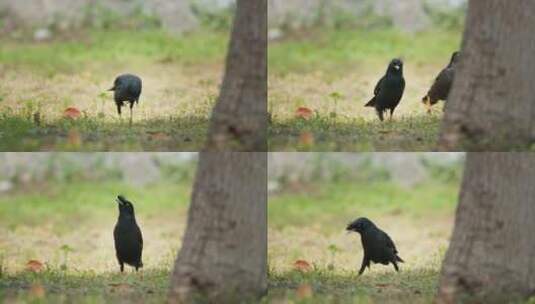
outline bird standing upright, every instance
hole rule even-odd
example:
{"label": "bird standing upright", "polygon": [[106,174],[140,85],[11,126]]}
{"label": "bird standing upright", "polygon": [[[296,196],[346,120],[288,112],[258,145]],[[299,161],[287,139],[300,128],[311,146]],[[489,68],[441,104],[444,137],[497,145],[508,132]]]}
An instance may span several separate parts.
{"label": "bird standing upright", "polygon": [[118,203],[119,211],[119,217],[113,232],[117,259],[119,263],[121,272],[123,272],[125,263],[134,267],[135,267],[136,271],[143,266],[142,261],[142,257],[143,241],[141,231],[136,221],[135,217],[134,208],[131,202],[125,199],[123,196],[119,195],[116,201]]}
{"label": "bird standing upright", "polygon": [[436,104],[440,100],[447,100],[452,86],[455,72],[455,67],[458,61],[459,52],[454,52],[451,57],[450,61],[447,67],[442,70],[435,79],[433,83],[426,96],[422,98],[422,102],[426,105],[427,111],[430,114],[432,105]]}
{"label": "bird standing upright", "polygon": [[364,254],[361,267],[359,271],[359,276],[363,273],[366,267],[370,268],[370,261],[374,263],[379,263],[386,265],[392,263],[396,271],[399,271],[397,262],[405,262],[398,256],[398,252],[391,238],[383,231],[376,226],[373,222],[366,218],[358,218],[358,219],[349,224],[346,229],[348,231],[358,232],[361,236],[361,240],[364,252]]}
{"label": "bird standing upright", "polygon": [[108,90],[110,91],[114,91],[114,98],[119,116],[121,116],[121,108],[125,102],[129,102],[130,110],[130,117],[129,124],[132,125],[132,109],[135,102],[137,105],[142,89],[142,81],[138,76],[130,74],[124,74],[117,77],[114,82],[114,86]]}
{"label": "bird standing upright", "polygon": [[405,81],[403,77],[403,62],[399,59],[393,59],[388,66],[386,73],[378,82],[374,90],[374,97],[369,102],[365,104],[365,107],[374,107],[380,120],[383,121],[383,115],[385,111],[390,110],[390,119],[392,119],[393,114],[401,99],[405,88]]}

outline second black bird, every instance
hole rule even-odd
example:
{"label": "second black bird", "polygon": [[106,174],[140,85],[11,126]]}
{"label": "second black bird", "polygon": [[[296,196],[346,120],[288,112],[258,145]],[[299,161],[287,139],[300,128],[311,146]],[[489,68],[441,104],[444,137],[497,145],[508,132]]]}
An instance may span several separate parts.
{"label": "second black bird", "polygon": [[132,203],[119,194],[116,201],[119,207],[119,215],[118,220],[113,232],[114,236],[116,255],[120,268],[121,272],[123,272],[125,264],[135,267],[136,271],[143,266],[142,257],[143,241],[141,231],[136,221],[134,210]]}
{"label": "second black bird", "polygon": [[396,271],[399,271],[397,262],[405,262],[398,256],[398,252],[392,240],[385,232],[380,229],[370,220],[366,218],[359,218],[347,226],[346,230],[360,233],[364,254],[361,267],[359,271],[359,276],[363,273],[366,267],[370,268],[370,262],[386,265],[392,263]]}
{"label": "second black bird", "polygon": [[384,120],[383,116],[385,111],[390,111],[390,118],[392,118],[395,109],[398,105],[402,97],[405,86],[405,81],[403,75],[403,62],[399,59],[393,59],[390,63],[385,74],[376,85],[374,92],[374,97],[369,102],[364,105],[367,107],[374,107],[380,120]]}
{"label": "second black bird", "polygon": [[114,98],[119,116],[121,116],[121,109],[125,102],[129,102],[130,114],[130,125],[132,122],[132,110],[133,106],[139,102],[139,98],[142,90],[142,81],[138,76],[130,74],[124,74],[117,77],[114,82],[114,86],[108,90],[110,91],[114,91]]}
{"label": "second black bird", "polygon": [[433,83],[426,96],[422,98],[422,102],[426,105],[428,113],[432,112],[431,111],[431,106],[435,104],[440,100],[447,100],[453,83],[455,72],[455,67],[458,61],[459,52],[454,52],[451,57],[450,61],[447,67],[442,70],[435,79]]}

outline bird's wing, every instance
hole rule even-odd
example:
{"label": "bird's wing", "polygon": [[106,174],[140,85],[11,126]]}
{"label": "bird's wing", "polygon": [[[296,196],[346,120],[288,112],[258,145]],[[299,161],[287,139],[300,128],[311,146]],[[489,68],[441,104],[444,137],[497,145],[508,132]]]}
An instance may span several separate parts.
{"label": "bird's wing", "polygon": [[138,241],[141,246],[142,249],[143,247],[143,240],[141,231],[139,227],[139,226],[136,225],[136,231],[137,239]]}
{"label": "bird's wing", "polygon": [[387,246],[387,247],[392,249],[394,253],[395,254],[399,253],[398,252],[396,248],[394,243],[387,233],[384,232],[383,231]]}
{"label": "bird's wing", "polygon": [[381,87],[382,87],[382,83],[384,80],[386,76],[386,75],[382,77],[378,82],[375,87],[374,91],[374,95],[377,96],[380,91]]}

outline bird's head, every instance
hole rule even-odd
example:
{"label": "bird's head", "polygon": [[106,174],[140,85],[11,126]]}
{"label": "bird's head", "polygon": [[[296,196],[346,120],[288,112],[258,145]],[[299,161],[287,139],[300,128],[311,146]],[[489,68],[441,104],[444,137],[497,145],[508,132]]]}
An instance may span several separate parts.
{"label": "bird's head", "polygon": [[346,231],[351,232],[351,231],[361,233],[374,226],[373,222],[371,222],[368,218],[362,217],[357,219],[352,222],[346,227]]}
{"label": "bird's head", "polygon": [[119,211],[120,216],[134,216],[134,209],[133,204],[129,201],[123,196],[122,195],[118,195],[116,201],[118,203]]}
{"label": "bird's head", "polygon": [[114,91],[118,90],[121,85],[122,82],[121,77],[117,77],[114,82],[114,83],[113,87],[108,90],[109,91]]}
{"label": "bird's head", "polygon": [[453,53],[448,66],[450,67],[454,65],[458,62],[460,56],[460,52],[457,51]]}
{"label": "bird's head", "polygon": [[392,73],[396,73],[398,74],[403,72],[403,63],[401,59],[397,59],[397,58],[391,61],[388,67],[388,71],[386,71]]}

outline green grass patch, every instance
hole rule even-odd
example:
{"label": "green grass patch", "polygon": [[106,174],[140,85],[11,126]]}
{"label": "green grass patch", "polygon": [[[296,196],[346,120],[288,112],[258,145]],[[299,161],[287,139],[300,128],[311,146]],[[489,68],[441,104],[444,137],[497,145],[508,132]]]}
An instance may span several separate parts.
{"label": "green grass patch", "polygon": [[4,64],[18,67],[28,67],[54,74],[58,72],[67,72],[78,73],[82,65],[100,63],[125,64],[136,60],[173,62],[185,65],[214,64],[223,60],[225,55],[228,41],[228,33],[203,31],[180,36],[174,36],[161,30],[119,31],[95,31],[81,32],[72,38],[44,43],[23,42],[8,40],[0,42],[0,64]]}
{"label": "green grass patch", "polygon": [[[270,226],[278,228],[291,227],[303,227],[309,225],[315,225],[322,226],[327,231],[341,230],[339,226],[343,225],[356,218],[362,216],[373,217],[387,214],[406,216],[413,218],[421,218],[431,215],[452,214],[457,202],[458,189],[459,185],[453,182],[445,183],[430,181],[422,183],[414,187],[403,187],[387,181],[353,182],[347,182],[334,183],[315,183],[304,187],[303,192],[288,192],[269,196],[268,214]],[[329,223],[341,223],[335,227]]]}
{"label": "green grass patch", "polygon": [[[354,272],[338,272],[320,268],[307,273],[302,273],[298,271],[292,271],[281,273],[270,273],[270,282],[268,299],[273,301],[284,299],[297,303],[430,303],[435,295],[438,281],[438,264],[432,266],[434,267],[404,271],[396,275],[389,273],[382,273],[366,274],[360,277]],[[308,286],[310,293],[302,292]]]}
{"label": "green grass patch", "polygon": [[37,151],[42,150],[65,151],[198,151],[203,147],[208,127],[208,117],[173,117],[136,121],[130,126],[127,119],[117,119],[113,121],[99,117],[84,117],[76,120],[66,119],[59,119],[40,124],[36,124],[31,118],[19,115],[2,115],[0,121],[0,151]]}
{"label": "green grass patch", "polygon": [[123,194],[133,201],[138,214],[145,217],[151,217],[160,216],[172,210],[184,212],[189,204],[190,183],[169,181],[141,187],[137,187],[118,181],[108,180],[103,182],[89,181],[58,183],[54,182],[40,185],[36,185],[28,189],[19,190],[7,195],[0,196],[0,222],[14,230],[17,226],[32,226],[37,227],[44,223],[67,229],[73,225],[90,225],[94,220],[99,222],[103,219],[113,220],[117,215],[117,206],[115,199],[118,194]]}
{"label": "green grass patch", "polygon": [[417,64],[441,61],[450,56],[452,52],[460,47],[461,31],[433,30],[411,34],[391,28],[376,30],[319,30],[301,35],[291,35],[280,42],[272,42],[269,47],[269,61],[270,73],[278,74],[293,73],[310,73],[318,70],[327,71],[338,74],[356,69],[361,65],[370,62],[377,64],[395,57],[401,57],[408,63]]}
{"label": "green grass patch", "polygon": [[118,272],[102,273],[97,273],[90,271],[67,271],[52,267],[40,273],[22,272],[15,274],[8,274],[0,275],[0,298],[8,302],[29,303],[115,303],[119,302],[140,303],[160,303],[165,302],[169,284],[169,269],[154,269],[137,273],[122,274]]}
{"label": "green grass patch", "polygon": [[[440,127],[440,117],[433,115],[427,115],[397,118],[392,121],[381,122],[377,120],[368,120],[361,118],[339,118],[326,116],[320,114],[309,120],[298,118],[275,122],[271,124],[269,131],[269,151],[276,151],[431,151],[435,149]],[[311,134],[312,141],[303,140],[303,134]]]}

